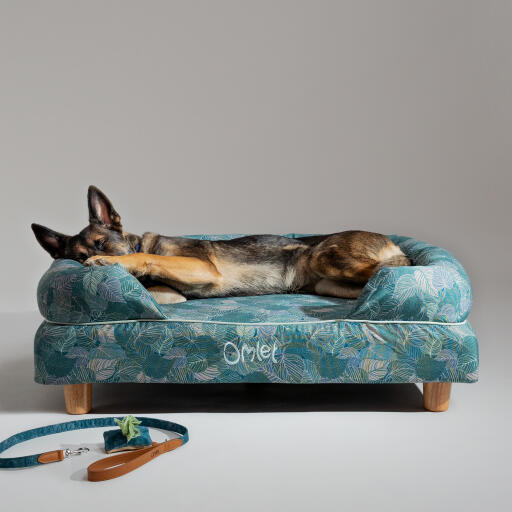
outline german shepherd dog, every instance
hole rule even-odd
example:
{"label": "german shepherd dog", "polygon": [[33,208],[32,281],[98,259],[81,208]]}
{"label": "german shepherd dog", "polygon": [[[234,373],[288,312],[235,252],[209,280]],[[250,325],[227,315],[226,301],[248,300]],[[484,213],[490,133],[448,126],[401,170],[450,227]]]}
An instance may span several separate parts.
{"label": "german shepherd dog", "polygon": [[358,297],[365,284],[376,271],[384,266],[403,266],[412,264],[398,246],[382,234],[360,231],[348,231],[327,235],[302,237],[294,239],[273,235],[253,235],[230,240],[210,241],[164,236],[148,232],[140,236],[123,231],[120,217],[105,194],[91,185],[88,190],[89,225],[75,236],[64,235],[37,224],[32,224],[32,229],[39,243],[52,257],[73,259],[89,266],[100,266],[118,263],[143,283],[160,304],[182,302],[190,298],[270,294],[277,293],[311,293],[351,299]]}

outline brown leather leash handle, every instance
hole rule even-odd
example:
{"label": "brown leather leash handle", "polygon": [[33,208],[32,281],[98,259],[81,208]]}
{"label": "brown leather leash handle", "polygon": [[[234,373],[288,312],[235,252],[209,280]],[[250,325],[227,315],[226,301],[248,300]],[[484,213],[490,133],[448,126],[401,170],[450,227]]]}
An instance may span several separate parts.
{"label": "brown leather leash handle", "polygon": [[92,463],[88,468],[88,480],[95,482],[113,479],[130,472],[147,463],[162,454],[173,450],[183,444],[183,440],[178,438],[159,443],[153,442],[151,447],[144,448],[104,458]]}

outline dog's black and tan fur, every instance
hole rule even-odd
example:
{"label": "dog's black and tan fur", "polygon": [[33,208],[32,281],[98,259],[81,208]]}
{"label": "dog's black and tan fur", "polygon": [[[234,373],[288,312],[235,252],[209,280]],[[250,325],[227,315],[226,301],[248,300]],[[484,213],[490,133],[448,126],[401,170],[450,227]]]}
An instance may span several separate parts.
{"label": "dog's black and tan fur", "polygon": [[369,279],[380,267],[410,265],[410,261],[394,243],[384,235],[361,231],[349,231],[328,235],[303,237],[294,239],[273,235],[257,235],[222,241],[206,241],[164,236],[148,232],[140,236],[124,232],[119,216],[106,196],[96,187],[91,186],[88,191],[89,225],[76,236],[66,236],[37,224],[31,225],[38,242],[54,258],[67,258],[79,261],[87,265],[106,265],[118,263],[144,283],[160,303],[182,302],[188,298],[279,293],[310,293],[355,299]]}

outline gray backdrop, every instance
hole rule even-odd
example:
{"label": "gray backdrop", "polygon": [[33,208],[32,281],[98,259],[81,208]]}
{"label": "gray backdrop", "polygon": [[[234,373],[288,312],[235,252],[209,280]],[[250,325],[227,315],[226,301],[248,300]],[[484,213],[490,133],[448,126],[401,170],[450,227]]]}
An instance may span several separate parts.
{"label": "gray backdrop", "polygon": [[467,268],[474,283],[477,315],[480,300],[510,289],[510,222],[512,91],[511,1],[355,1],[351,2],[301,1],[213,2],[47,1],[0,1],[0,148],[2,233],[0,311],[35,310],[36,282],[51,260],[36,243],[29,226],[33,220],[72,235],[87,224],[86,186],[97,185],[111,197],[127,229],[139,233],[149,229],[166,234],[232,232],[329,232],[355,228],[410,235],[451,249]]}
{"label": "gray backdrop", "polygon": [[[510,502],[510,369],[510,217],[512,153],[512,2],[491,0],[312,1],[72,1],[0,0],[0,211],[2,243],[0,281],[0,412],[1,438],[29,427],[65,421],[61,387],[33,384],[32,338],[40,319],[35,300],[36,284],[51,260],[36,243],[29,226],[33,220],[72,235],[87,224],[86,186],[97,184],[111,197],[127,228],[139,234],[148,229],[168,234],[214,232],[325,232],[357,228],[410,235],[451,249],[467,268],[474,285],[474,305],[470,319],[480,340],[481,380],[477,385],[454,385],[450,410],[440,415],[421,413],[421,397],[415,385],[375,388],[337,386],[319,406],[311,390],[290,400],[279,387],[240,388],[236,393],[194,388],[183,394],[172,387],[95,385],[94,413],[161,412],[191,428],[192,443],[107,486],[82,485],[86,466],[101,455],[97,431],[21,445],[16,455],[24,454],[87,442],[94,453],[33,471],[3,473],[2,501],[16,511],[45,508],[40,496],[53,495],[52,510],[118,510],[126,501],[137,511],[167,502],[176,511],[221,510],[295,510],[333,509],[341,503],[348,510],[476,511],[505,509]],[[214,412],[234,404],[234,413],[197,413],[193,394],[203,394]],[[238,414],[273,401],[277,413]]]}

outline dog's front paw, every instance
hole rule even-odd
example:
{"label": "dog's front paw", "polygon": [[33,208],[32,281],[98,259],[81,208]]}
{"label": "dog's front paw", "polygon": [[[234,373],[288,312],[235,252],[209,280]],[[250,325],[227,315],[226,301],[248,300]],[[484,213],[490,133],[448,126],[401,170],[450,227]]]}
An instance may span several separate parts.
{"label": "dog's front paw", "polygon": [[115,258],[107,256],[93,256],[89,258],[84,262],[85,267],[86,266],[102,266],[111,265],[115,263],[116,263]]}

